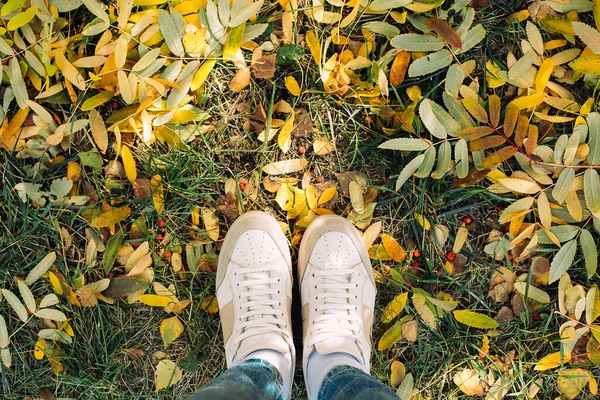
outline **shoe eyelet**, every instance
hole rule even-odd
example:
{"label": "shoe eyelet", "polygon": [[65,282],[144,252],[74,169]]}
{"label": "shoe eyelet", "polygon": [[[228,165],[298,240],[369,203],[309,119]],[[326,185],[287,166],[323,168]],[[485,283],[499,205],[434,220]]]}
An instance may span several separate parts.
{"label": "shoe eyelet", "polygon": [[356,284],[356,288],[360,287],[359,286],[359,284]]}
{"label": "shoe eyelet", "polygon": [[315,285],[315,289],[317,289],[317,285]]}
{"label": "shoe eyelet", "polygon": [[359,296],[355,295],[355,299],[359,298],[357,297]]}

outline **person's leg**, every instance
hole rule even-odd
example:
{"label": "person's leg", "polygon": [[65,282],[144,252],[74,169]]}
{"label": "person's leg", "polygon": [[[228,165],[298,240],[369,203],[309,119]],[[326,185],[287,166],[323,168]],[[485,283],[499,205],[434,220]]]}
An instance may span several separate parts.
{"label": "person's leg", "polygon": [[320,386],[317,397],[320,400],[347,400],[358,399],[398,400],[398,396],[394,392],[371,376],[360,369],[344,365],[333,368],[326,376]]}
{"label": "person's leg", "polygon": [[218,377],[206,384],[194,395],[185,400],[278,400],[282,399],[283,389],[283,380],[281,375],[277,369],[265,360],[255,359],[251,359],[243,362],[232,368],[228,369]]}
{"label": "person's leg", "polygon": [[[308,394],[311,400],[317,398],[330,399],[335,390],[340,390],[349,398],[355,398],[356,390],[350,391],[343,387],[355,385],[347,380],[355,378],[368,388],[381,391],[387,395],[392,392],[369,376],[370,367],[371,335],[376,288],[370,260],[365,246],[356,228],[347,220],[338,216],[321,216],[314,220],[305,231],[299,251],[298,270],[302,303],[303,335],[304,347],[303,365]],[[321,396],[320,391],[325,389],[328,397]]]}
{"label": "person's leg", "polygon": [[290,316],[292,296],[292,267],[288,243],[278,222],[265,212],[249,212],[239,217],[230,228],[225,238],[219,257],[216,282],[216,292],[224,340],[226,358],[228,370],[200,390],[197,395],[202,399],[225,399],[234,398],[247,399],[280,398],[286,400],[290,398],[295,359]]}

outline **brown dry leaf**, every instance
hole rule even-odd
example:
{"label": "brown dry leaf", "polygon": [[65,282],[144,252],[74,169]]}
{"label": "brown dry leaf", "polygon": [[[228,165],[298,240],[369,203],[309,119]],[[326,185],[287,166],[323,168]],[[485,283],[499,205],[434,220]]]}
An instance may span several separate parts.
{"label": "brown dry leaf", "polygon": [[429,17],[425,22],[426,25],[434,31],[453,47],[462,48],[462,41],[460,37],[457,33],[447,22],[440,18],[436,17]]}
{"label": "brown dry leaf", "polygon": [[228,87],[234,92],[239,92],[245,88],[250,84],[250,67],[244,66],[238,70],[233,78],[230,82]]}
{"label": "brown dry leaf", "polygon": [[267,56],[264,56],[256,61],[252,66],[252,71],[254,78],[259,79],[268,79],[272,78],[275,74],[275,70],[276,60],[277,54],[272,54]]}
{"label": "brown dry leaf", "polygon": [[333,151],[333,147],[327,138],[323,137],[324,136],[319,136],[314,140],[313,145],[314,153],[317,155],[322,156],[330,153]]}
{"label": "brown dry leaf", "polygon": [[403,324],[401,330],[402,328],[402,335],[407,341],[412,342],[417,342],[418,324],[414,319]]}
{"label": "brown dry leaf", "polygon": [[219,237],[219,230],[218,219],[215,214],[213,210],[210,209],[203,206],[202,211],[202,217],[205,228],[209,237],[214,241],[218,241]]}
{"label": "brown dry leaf", "polygon": [[349,185],[351,181],[354,181],[364,188],[362,190],[366,189],[367,179],[365,174],[361,172],[357,171],[348,171],[350,172],[336,173],[334,174],[340,183],[342,191],[342,193],[349,197],[350,194]]}
{"label": "brown dry leaf", "polygon": [[454,376],[453,381],[461,391],[465,394],[469,396],[485,396],[484,382],[480,381],[479,373],[476,369],[465,368]]}
{"label": "brown dry leaf", "polygon": [[310,116],[306,110],[301,108],[295,110],[295,125],[293,131],[293,135],[299,137],[310,137],[314,130],[313,122]]}

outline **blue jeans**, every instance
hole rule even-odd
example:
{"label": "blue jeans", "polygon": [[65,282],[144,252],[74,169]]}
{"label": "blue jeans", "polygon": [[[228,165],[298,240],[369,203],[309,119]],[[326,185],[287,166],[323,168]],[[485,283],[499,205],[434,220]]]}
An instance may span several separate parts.
{"label": "blue jeans", "polygon": [[[187,398],[187,400],[281,400],[283,383],[282,377],[276,368],[266,361],[257,359],[253,359],[243,362],[235,367],[228,369],[221,375],[202,387],[195,395]],[[318,400],[338,400],[367,399],[398,400],[397,395],[383,384],[361,370],[348,366],[338,366],[330,371],[326,376],[318,393]]]}

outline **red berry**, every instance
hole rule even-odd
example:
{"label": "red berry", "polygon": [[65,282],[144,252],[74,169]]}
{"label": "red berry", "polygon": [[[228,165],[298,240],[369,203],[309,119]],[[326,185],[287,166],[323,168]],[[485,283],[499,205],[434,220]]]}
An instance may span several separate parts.
{"label": "red berry", "polygon": [[533,315],[533,320],[536,321],[540,321],[541,319],[541,317],[539,313],[537,313]]}
{"label": "red berry", "polygon": [[321,177],[317,177],[316,179],[315,177],[315,182],[317,183],[321,183],[323,182],[323,178]]}
{"label": "red berry", "polygon": [[413,258],[415,258],[415,259],[420,257],[421,256],[421,252],[418,250],[417,250],[413,252]]}
{"label": "red berry", "polygon": [[389,176],[385,178],[385,182],[388,183],[390,181],[390,177]]}
{"label": "red berry", "polygon": [[157,224],[159,228],[163,228],[165,227],[165,223],[164,220],[159,220]]}
{"label": "red berry", "polygon": [[453,251],[450,251],[446,253],[446,257],[448,261],[453,261],[455,259],[456,255]]}
{"label": "red berry", "polygon": [[165,251],[164,254],[164,258],[166,259],[170,258],[172,254],[171,251]]}
{"label": "red berry", "polygon": [[119,103],[117,101],[113,101],[112,104],[111,103],[113,109],[115,109],[119,108]]}
{"label": "red berry", "polygon": [[159,240],[163,240],[163,236],[164,237],[162,233],[158,233],[157,235],[157,239]]}
{"label": "red berry", "polygon": [[239,184],[240,191],[241,190],[243,191],[244,190],[246,186],[245,183],[241,182]]}
{"label": "red berry", "polygon": [[300,155],[301,155],[305,154],[306,150],[307,149],[303,146],[299,146],[297,150]]}
{"label": "red berry", "polygon": [[419,262],[415,261],[411,264],[412,268],[417,269],[421,266],[420,265]]}
{"label": "red berry", "polygon": [[473,222],[471,217],[467,216],[466,215],[463,219],[463,222],[468,225],[472,223]]}
{"label": "red berry", "polygon": [[438,287],[438,286],[439,285],[435,284],[431,286],[431,288],[433,291],[437,291]]}
{"label": "red berry", "polygon": [[505,208],[501,205],[499,205],[496,207],[497,211],[501,211]]}
{"label": "red berry", "polygon": [[508,256],[509,260],[511,260],[512,261],[514,257],[513,257],[512,253],[509,253]]}

